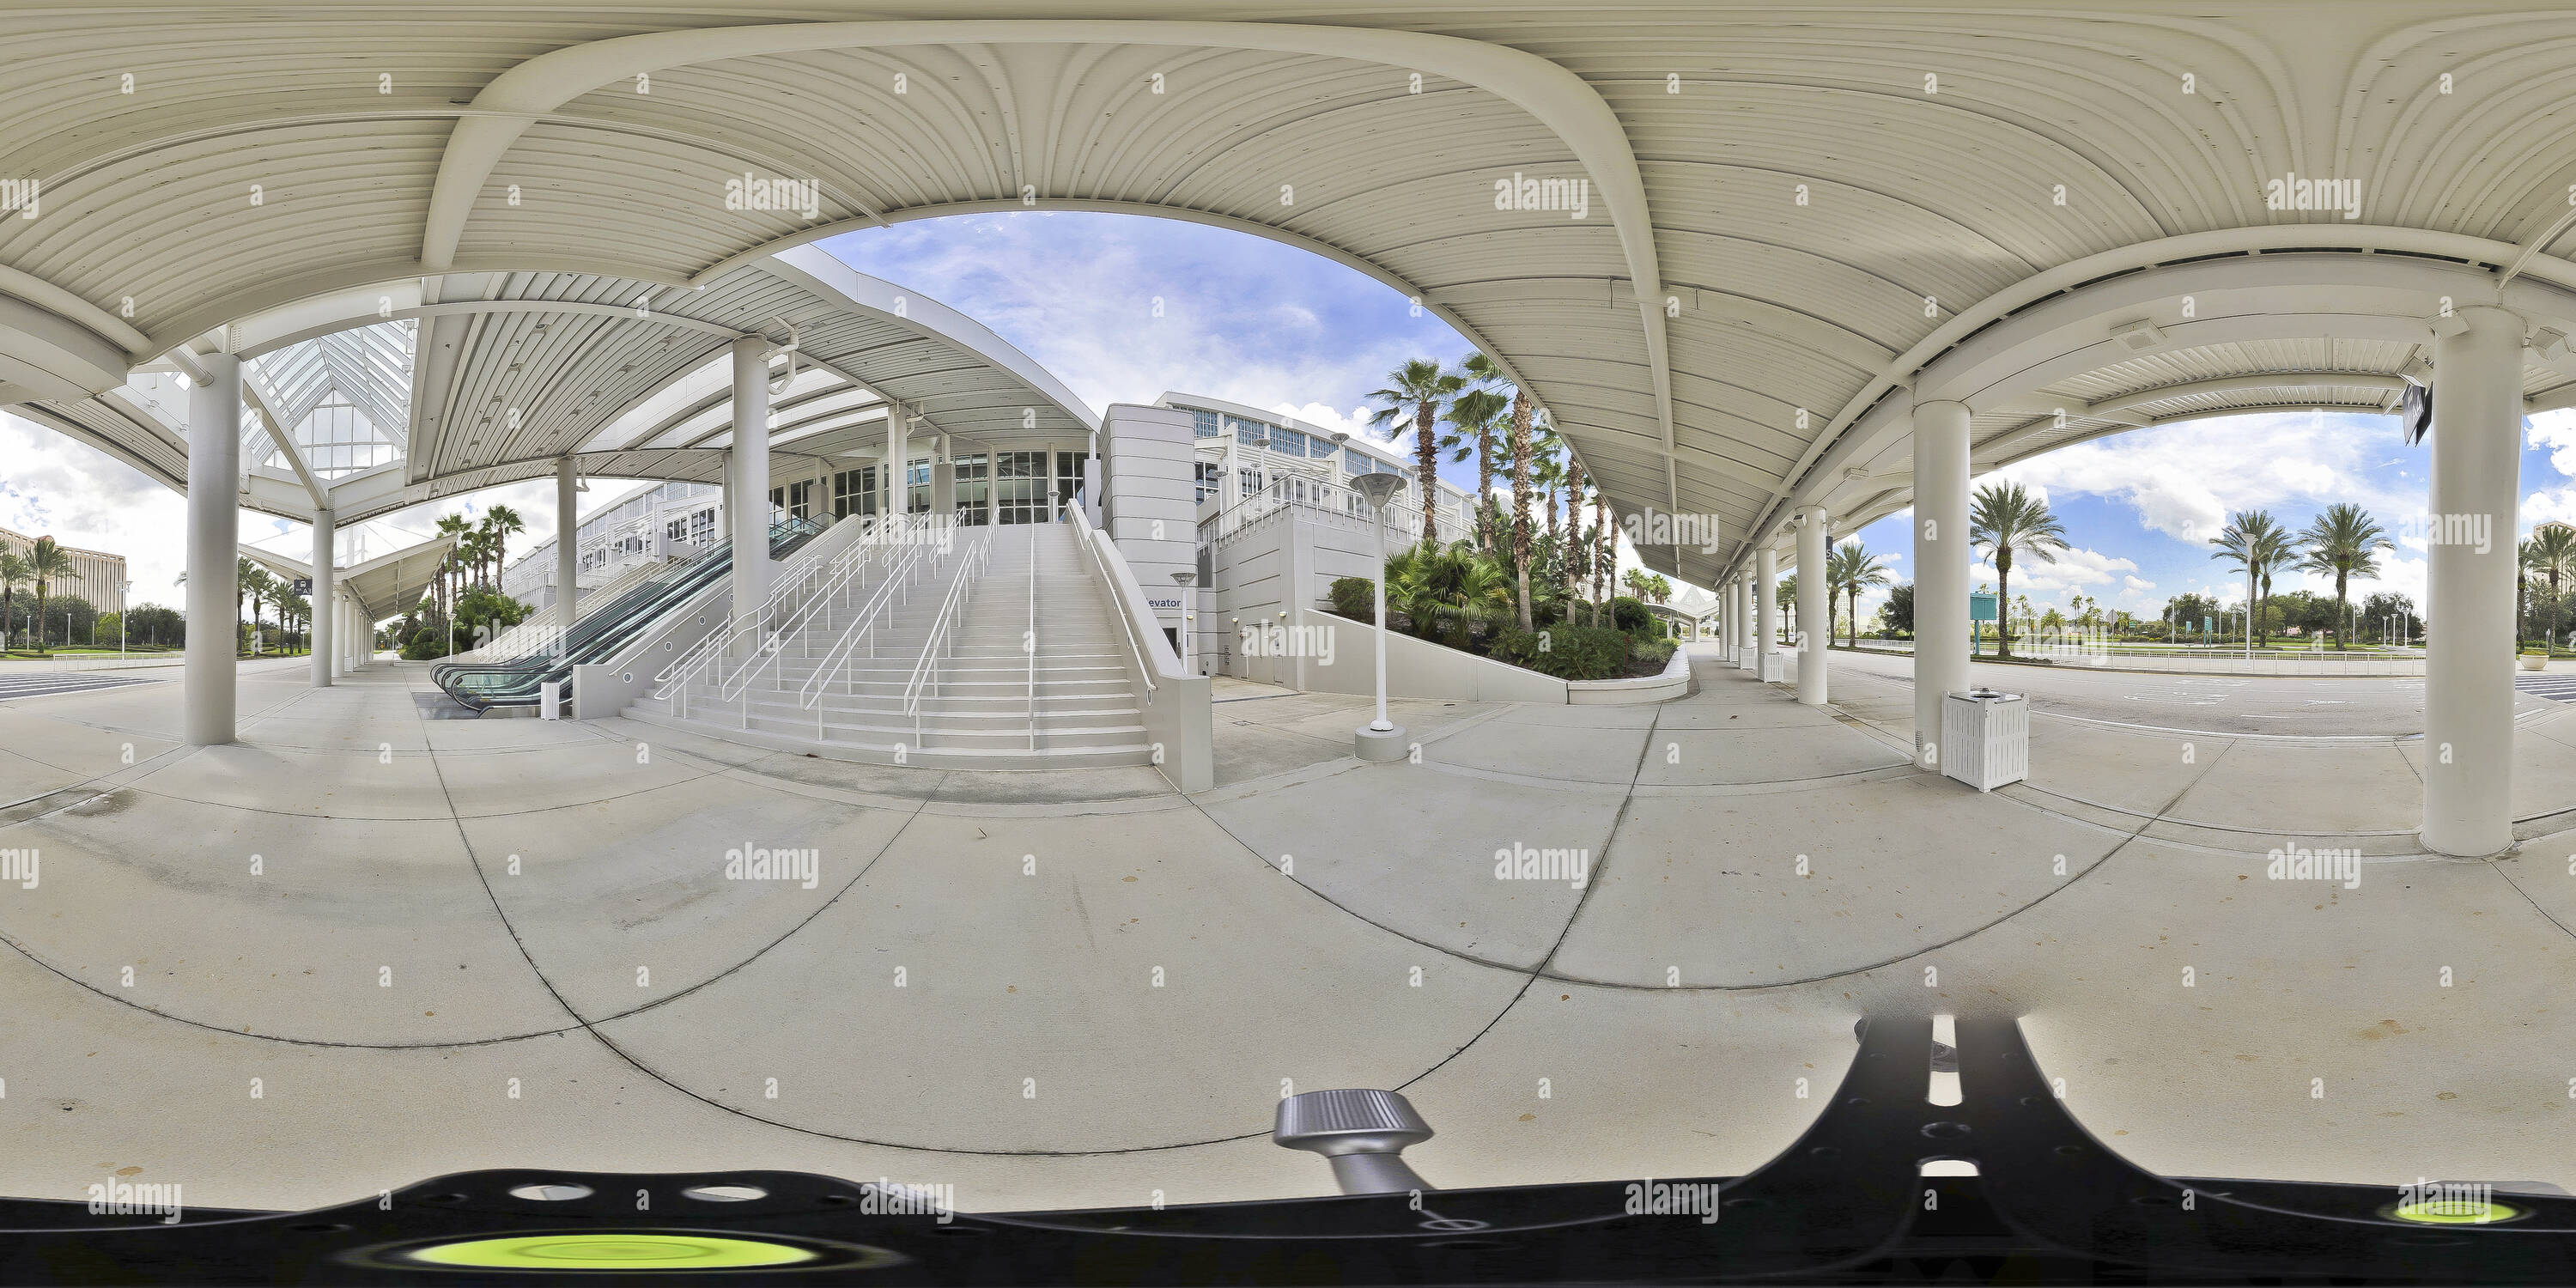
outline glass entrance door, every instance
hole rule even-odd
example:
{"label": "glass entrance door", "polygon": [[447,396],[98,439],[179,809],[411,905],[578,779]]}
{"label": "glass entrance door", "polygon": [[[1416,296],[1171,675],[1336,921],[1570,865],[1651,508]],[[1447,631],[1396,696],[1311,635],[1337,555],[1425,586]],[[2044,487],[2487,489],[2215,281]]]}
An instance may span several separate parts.
{"label": "glass entrance door", "polygon": [[1002,524],[1043,523],[1048,518],[1047,477],[1047,451],[1003,451],[996,455],[999,520]]}

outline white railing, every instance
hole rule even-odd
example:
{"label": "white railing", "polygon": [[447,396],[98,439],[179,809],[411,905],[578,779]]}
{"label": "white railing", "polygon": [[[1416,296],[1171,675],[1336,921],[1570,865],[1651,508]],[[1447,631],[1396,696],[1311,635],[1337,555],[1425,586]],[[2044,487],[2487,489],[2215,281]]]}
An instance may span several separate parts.
{"label": "white railing", "polygon": [[1145,691],[1145,704],[1151,706],[1156,689],[1155,667],[1142,648],[1129,613],[1123,609],[1115,578],[1099,551],[1092,527],[1080,506],[1070,506],[1066,511],[1074,527],[1076,540],[1090,555],[1112,615],[1119,621]]}
{"label": "white railing", "polygon": [[[860,524],[858,535],[836,551],[821,545],[822,536],[792,558],[780,579],[760,606],[738,614],[704,636],[654,676],[653,699],[667,699],[677,694],[683,709],[692,686],[708,678],[704,673],[720,665],[744,633],[767,630],[768,636],[750,662],[760,661],[776,652],[775,641],[787,630],[804,623],[818,606],[828,607],[887,545],[901,540],[906,530],[903,521],[862,518],[839,521]],[[733,677],[716,677],[720,687]]]}
{"label": "white railing", "polygon": [[825,739],[826,710],[821,703],[835,674],[841,675],[845,693],[855,690],[846,677],[860,641],[867,641],[869,658],[874,658],[880,620],[891,607],[908,602],[910,589],[930,563],[925,553],[935,547],[943,550],[954,540],[954,516],[943,516],[943,520],[923,519],[909,529],[911,536],[894,548],[901,552],[892,558],[877,589],[853,615],[848,625],[799,689],[799,709],[814,709],[817,723],[817,742]]}
{"label": "white railing", "polygon": [[[1377,517],[1375,508],[1360,493],[1349,487],[1302,476],[1288,475],[1273,478],[1261,491],[1224,508],[1199,530],[1201,541],[1221,539],[1284,508],[1294,507],[1337,516],[1373,527]],[[1408,490],[1391,506],[1387,518],[1390,540],[1418,541],[1419,535],[1419,492]],[[1442,546],[1473,537],[1471,529],[1452,511],[1457,509],[1444,501],[1435,508],[1435,533]]]}
{"label": "white railing", "polygon": [[916,749],[922,741],[921,701],[926,692],[934,696],[937,672],[933,662],[944,659],[973,590],[973,581],[989,561],[991,538],[989,529],[961,559],[960,567],[945,596],[905,690],[903,712],[913,719]]}
{"label": "white railing", "polygon": [[1028,531],[1028,553],[1029,569],[1027,630],[1023,642],[1027,665],[1027,702],[1029,733],[1029,749],[1035,750],[1037,738],[1037,713],[1034,683],[1034,661],[1036,648],[1035,599],[1040,537],[1044,529],[1032,526]]}
{"label": "white railing", "polygon": [[[759,641],[739,668],[718,680],[718,700],[729,702],[748,687],[761,669],[774,667],[783,653],[783,641],[793,634],[803,640],[804,656],[810,659],[813,633],[831,628],[835,609],[846,601],[849,591],[862,582],[865,568],[891,548],[907,543],[913,525],[906,516],[881,521],[873,518],[858,520],[871,526],[827,562],[818,558],[775,589],[750,621],[742,622],[738,630],[757,634]],[[719,650],[718,656],[731,656],[731,649]]]}

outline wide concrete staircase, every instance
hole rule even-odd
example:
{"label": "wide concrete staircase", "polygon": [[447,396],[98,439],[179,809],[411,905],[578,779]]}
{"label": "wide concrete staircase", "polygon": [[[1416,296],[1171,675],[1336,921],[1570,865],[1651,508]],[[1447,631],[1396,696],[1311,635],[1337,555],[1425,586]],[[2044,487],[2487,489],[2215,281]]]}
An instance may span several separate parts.
{"label": "wide concrete staircase", "polygon": [[743,631],[734,645],[627,710],[628,716],[746,742],[847,760],[960,768],[1013,769],[1152,763],[1129,665],[1131,654],[1097,570],[1069,524],[955,528],[945,550],[929,542],[878,552],[839,584],[815,586],[810,601],[780,612],[775,629]]}

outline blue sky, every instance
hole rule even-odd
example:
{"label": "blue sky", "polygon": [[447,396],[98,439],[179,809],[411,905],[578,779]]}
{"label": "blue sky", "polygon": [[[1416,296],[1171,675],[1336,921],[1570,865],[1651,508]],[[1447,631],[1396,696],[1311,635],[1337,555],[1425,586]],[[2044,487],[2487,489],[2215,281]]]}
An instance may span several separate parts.
{"label": "blue sky", "polygon": [[[1305,251],[1243,233],[1177,221],[1108,214],[1025,212],[924,220],[836,237],[823,245],[859,270],[895,281],[976,317],[1054,371],[1092,405],[1148,401],[1170,388],[1290,413],[1317,425],[1363,432],[1368,395],[1400,361],[1422,355],[1455,364],[1469,347],[1451,328],[1367,276]],[[2227,418],[2126,433],[2050,453],[1998,473],[2040,490],[2064,519],[2074,547],[2055,564],[2017,566],[2013,590],[2046,607],[2079,592],[2143,615],[2182,591],[2242,597],[2206,544],[2232,510],[2263,508],[2294,530],[2333,502],[2360,501],[2391,528],[2424,505],[2428,448],[2401,445],[2393,418],[2304,412]],[[185,531],[183,499],[106,456],[15,417],[0,417],[0,527],[128,554],[138,600],[173,602]],[[2522,525],[2576,517],[2576,412],[2550,412],[2530,422],[2522,464]],[[399,519],[425,532],[442,510],[473,513],[494,502],[518,507],[531,530],[513,546],[529,548],[552,532],[551,483],[540,481],[450,500]],[[2419,540],[2384,558],[2381,580],[2355,585],[2355,598],[2392,588],[2423,602],[2424,550]],[[1905,514],[1873,522],[1857,535],[1904,581],[1912,576]],[[245,513],[244,536],[301,552],[302,526]],[[1443,477],[1472,488],[1474,466],[1445,464]],[[1863,596],[1865,615],[1882,596]]]}
{"label": "blue sky", "polygon": [[[1148,403],[1167,390],[1200,394],[1285,412],[1328,428],[1360,430],[1369,393],[1408,357],[1431,356],[1455,365],[1472,347],[1447,325],[1373,279],[1312,253],[1252,235],[1190,223],[1113,214],[1031,212],[947,217],[846,234],[822,245],[858,270],[914,288],[982,322],[1046,366],[1096,408],[1115,402]],[[1442,474],[1473,489],[1473,463]]]}

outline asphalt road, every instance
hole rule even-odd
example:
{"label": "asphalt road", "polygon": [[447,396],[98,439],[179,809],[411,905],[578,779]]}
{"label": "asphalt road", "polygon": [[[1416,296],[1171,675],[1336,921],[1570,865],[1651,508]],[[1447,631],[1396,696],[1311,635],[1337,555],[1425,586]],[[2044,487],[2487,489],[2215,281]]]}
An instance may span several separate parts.
{"label": "asphalt road", "polygon": [[[2273,677],[2193,675],[2046,667],[1971,662],[1972,683],[2029,695],[2034,711],[2128,724],[2211,733],[2307,736],[2408,736],[2422,733],[2424,682],[2420,677]],[[1860,671],[1873,678],[1861,682],[1892,681],[1911,688],[1910,657],[1836,651],[1830,655],[1834,679]],[[2552,705],[2530,693],[2516,691],[2517,712]]]}

